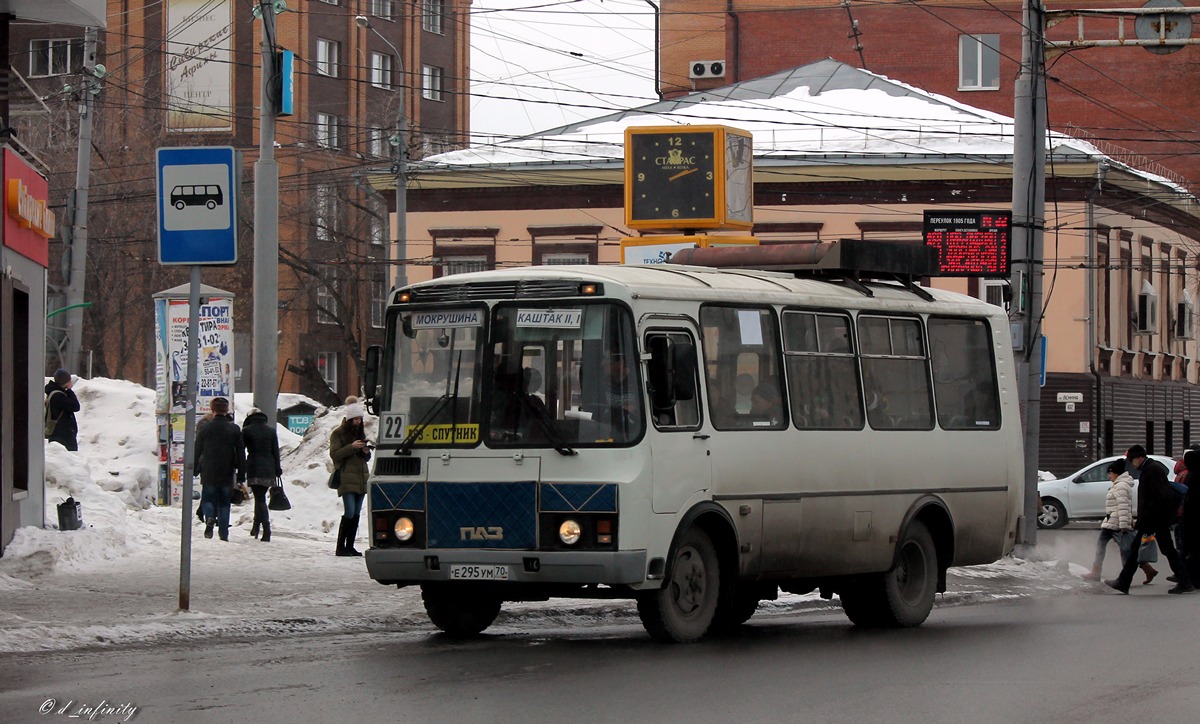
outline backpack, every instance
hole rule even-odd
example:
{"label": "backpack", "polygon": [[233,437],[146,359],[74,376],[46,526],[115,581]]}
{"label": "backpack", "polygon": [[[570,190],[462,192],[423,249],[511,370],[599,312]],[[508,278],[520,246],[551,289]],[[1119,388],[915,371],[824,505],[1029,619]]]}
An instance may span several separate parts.
{"label": "backpack", "polygon": [[62,416],[62,413],[55,417],[52,413],[51,401],[56,394],[66,396],[61,390],[54,390],[47,397],[44,404],[44,437],[49,438],[53,435],[58,423]]}

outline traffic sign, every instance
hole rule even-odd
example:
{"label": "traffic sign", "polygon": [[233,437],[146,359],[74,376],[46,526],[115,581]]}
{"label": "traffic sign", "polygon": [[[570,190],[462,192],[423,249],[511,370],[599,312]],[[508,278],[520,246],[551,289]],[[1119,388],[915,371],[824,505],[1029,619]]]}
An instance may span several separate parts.
{"label": "traffic sign", "polygon": [[166,265],[229,265],[237,262],[237,194],[236,179],[237,155],[232,147],[157,148],[157,170],[156,174],[159,250],[159,263]]}

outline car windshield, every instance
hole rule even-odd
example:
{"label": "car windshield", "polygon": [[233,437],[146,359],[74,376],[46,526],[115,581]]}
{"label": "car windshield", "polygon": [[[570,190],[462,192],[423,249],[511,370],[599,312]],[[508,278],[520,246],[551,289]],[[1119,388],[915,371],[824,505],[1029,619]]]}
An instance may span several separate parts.
{"label": "car windshield", "polygon": [[478,444],[480,427],[479,378],[485,327],[486,311],[483,307],[404,310],[391,321],[398,326],[394,335],[396,341],[388,408],[379,412],[401,422],[391,437],[402,441],[405,448],[416,446],[472,446]]}
{"label": "car windshield", "polygon": [[548,447],[570,455],[574,448],[631,444],[642,436],[644,427],[643,403],[639,392],[637,355],[629,310],[615,304],[601,303],[542,306],[526,303],[497,305],[491,331],[491,372],[485,398],[488,411],[486,438],[489,447]]}

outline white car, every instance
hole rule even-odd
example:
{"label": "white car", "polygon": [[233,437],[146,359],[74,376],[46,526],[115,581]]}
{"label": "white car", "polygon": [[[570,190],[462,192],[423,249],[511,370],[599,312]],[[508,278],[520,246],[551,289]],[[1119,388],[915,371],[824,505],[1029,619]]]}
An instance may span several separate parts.
{"label": "white car", "polygon": [[[1108,465],[1122,457],[1112,456],[1097,461],[1064,478],[1039,481],[1040,510],[1037,523],[1039,528],[1055,529],[1063,527],[1070,521],[1082,519],[1101,519],[1105,517],[1106,494],[1111,484],[1107,474]],[[1175,460],[1161,455],[1148,456],[1164,465],[1168,472],[1168,481],[1174,481]],[[1134,480],[1133,508],[1136,515],[1138,481]]]}

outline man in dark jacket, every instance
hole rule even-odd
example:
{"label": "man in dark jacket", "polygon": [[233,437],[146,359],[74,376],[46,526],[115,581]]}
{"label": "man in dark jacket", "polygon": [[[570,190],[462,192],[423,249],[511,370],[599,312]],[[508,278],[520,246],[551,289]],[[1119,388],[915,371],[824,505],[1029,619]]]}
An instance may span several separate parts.
{"label": "man in dark jacket", "polygon": [[1179,557],[1169,530],[1176,519],[1177,506],[1168,479],[1168,471],[1162,464],[1147,457],[1147,452],[1142,445],[1134,445],[1127,453],[1128,464],[1140,471],[1137,499],[1137,515],[1135,529],[1139,535],[1135,535],[1124,565],[1117,579],[1107,580],[1105,584],[1127,595],[1134,573],[1138,567],[1138,553],[1142,537],[1153,534],[1157,540],[1159,549],[1167,559],[1176,578],[1178,584],[1167,592],[1174,594],[1190,593],[1195,590]]}
{"label": "man in dark jacket", "polygon": [[1188,571],[1189,578],[1193,585],[1200,580],[1200,450],[1194,447],[1186,452],[1184,457],[1185,463],[1193,466],[1188,470],[1196,470],[1194,474],[1189,471],[1187,491],[1185,497],[1181,522],[1183,542],[1181,546],[1184,551],[1184,564]]}
{"label": "man in dark jacket", "polygon": [[46,438],[50,441],[58,442],[71,451],[78,451],[77,438],[77,423],[75,415],[81,408],[73,387],[74,381],[70,373],[64,369],[58,369],[51,380],[44,388],[51,418],[57,421],[51,434]]}
{"label": "man in dark jacket", "polygon": [[201,505],[206,525],[204,536],[212,539],[214,525],[218,526],[221,541],[228,541],[231,499],[234,482],[245,482],[245,452],[240,428],[228,418],[229,404],[227,398],[217,397],[212,400],[211,407],[214,417],[197,435],[195,454],[195,470],[200,475],[202,488]]}

